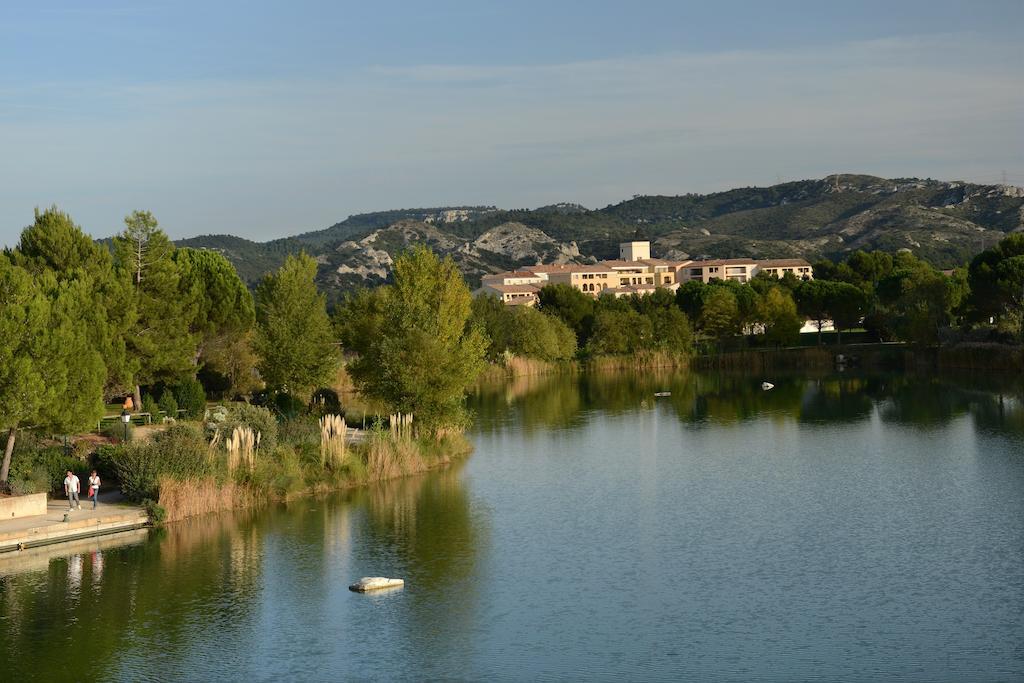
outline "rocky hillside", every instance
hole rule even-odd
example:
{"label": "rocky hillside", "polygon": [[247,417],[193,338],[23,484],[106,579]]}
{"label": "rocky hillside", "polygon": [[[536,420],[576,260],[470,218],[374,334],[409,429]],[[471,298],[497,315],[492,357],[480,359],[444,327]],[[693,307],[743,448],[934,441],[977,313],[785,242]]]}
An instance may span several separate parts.
{"label": "rocky hillside", "polygon": [[585,262],[617,256],[617,242],[638,237],[653,240],[655,256],[674,258],[725,257],[839,257],[855,249],[907,249],[941,267],[953,267],[1010,232],[1024,229],[1024,190],[1018,187],[916,179],[888,179],[859,175],[839,175],[817,180],[796,181],[763,188],[741,188],[707,195],[641,196],[595,211],[567,202],[530,210],[507,211],[491,207],[446,207],[388,211],[354,216],[325,229],[260,244],[228,235],[205,236],[179,241],[179,245],[220,250],[237,266],[242,277],[251,283],[281,263],[287,254],[304,250],[318,258],[320,284],[333,300],[354,286],[384,282],[394,255],[412,243],[424,243],[454,258],[472,284],[486,273],[542,262]]}

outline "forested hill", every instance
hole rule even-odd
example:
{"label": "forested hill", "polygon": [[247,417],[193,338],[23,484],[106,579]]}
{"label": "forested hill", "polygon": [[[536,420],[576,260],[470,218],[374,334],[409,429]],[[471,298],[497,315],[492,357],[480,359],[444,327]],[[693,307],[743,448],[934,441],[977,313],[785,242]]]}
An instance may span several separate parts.
{"label": "forested hill", "polygon": [[1012,186],[840,174],[817,180],[795,181],[762,188],[750,187],[703,195],[641,196],[594,211],[569,202],[528,210],[506,210],[483,206],[471,206],[392,210],[353,216],[322,230],[262,243],[226,235],[203,236],[179,241],[179,245],[220,250],[235,264],[243,278],[251,283],[281,263],[287,254],[305,250],[320,261],[319,282],[332,299],[356,285],[383,282],[394,255],[411,243],[424,242],[443,254],[451,254],[472,284],[483,274],[541,262],[582,262],[616,257],[618,242],[635,238],[652,239],[654,256],[670,258],[729,257],[839,257],[858,249],[908,250],[939,267],[953,267],[1012,231],[1024,229],[1024,190]]}

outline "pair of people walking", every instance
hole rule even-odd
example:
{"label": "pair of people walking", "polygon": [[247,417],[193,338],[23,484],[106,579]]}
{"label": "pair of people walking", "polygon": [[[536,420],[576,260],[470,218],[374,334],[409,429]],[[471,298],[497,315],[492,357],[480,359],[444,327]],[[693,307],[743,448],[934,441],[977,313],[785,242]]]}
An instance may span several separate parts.
{"label": "pair of people walking", "polygon": [[[79,478],[69,469],[67,475],[64,481],[64,489],[69,502],[69,510],[74,509],[81,509],[79,496],[81,487]],[[88,498],[93,501],[93,509],[96,509],[98,502],[98,495],[101,482],[96,470],[93,470],[88,479],[89,485],[88,494]]]}

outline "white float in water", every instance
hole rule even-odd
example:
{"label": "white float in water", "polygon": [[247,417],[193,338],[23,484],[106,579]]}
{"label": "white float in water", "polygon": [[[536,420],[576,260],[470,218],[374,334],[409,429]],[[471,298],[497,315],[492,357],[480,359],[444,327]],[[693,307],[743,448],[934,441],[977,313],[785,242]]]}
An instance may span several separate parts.
{"label": "white float in water", "polygon": [[671,392],[667,391],[664,391],[660,392],[655,392],[654,396],[657,397],[666,397],[671,396]]}
{"label": "white float in water", "polygon": [[363,577],[356,583],[349,586],[349,589],[356,592],[366,592],[376,590],[392,588],[396,588],[404,586],[404,580],[400,579],[383,577]]}
{"label": "white float in water", "polygon": [[774,388],[774,384],[766,381],[762,382],[761,386],[762,390],[766,391],[770,390]]}

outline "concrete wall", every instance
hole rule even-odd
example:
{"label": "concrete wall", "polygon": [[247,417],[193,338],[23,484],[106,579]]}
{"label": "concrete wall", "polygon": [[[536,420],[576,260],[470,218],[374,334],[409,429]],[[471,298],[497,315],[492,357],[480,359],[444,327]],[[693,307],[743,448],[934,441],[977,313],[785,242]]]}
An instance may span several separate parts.
{"label": "concrete wall", "polygon": [[47,511],[47,493],[37,493],[20,496],[0,497],[0,520],[18,518],[37,515],[45,515]]}

